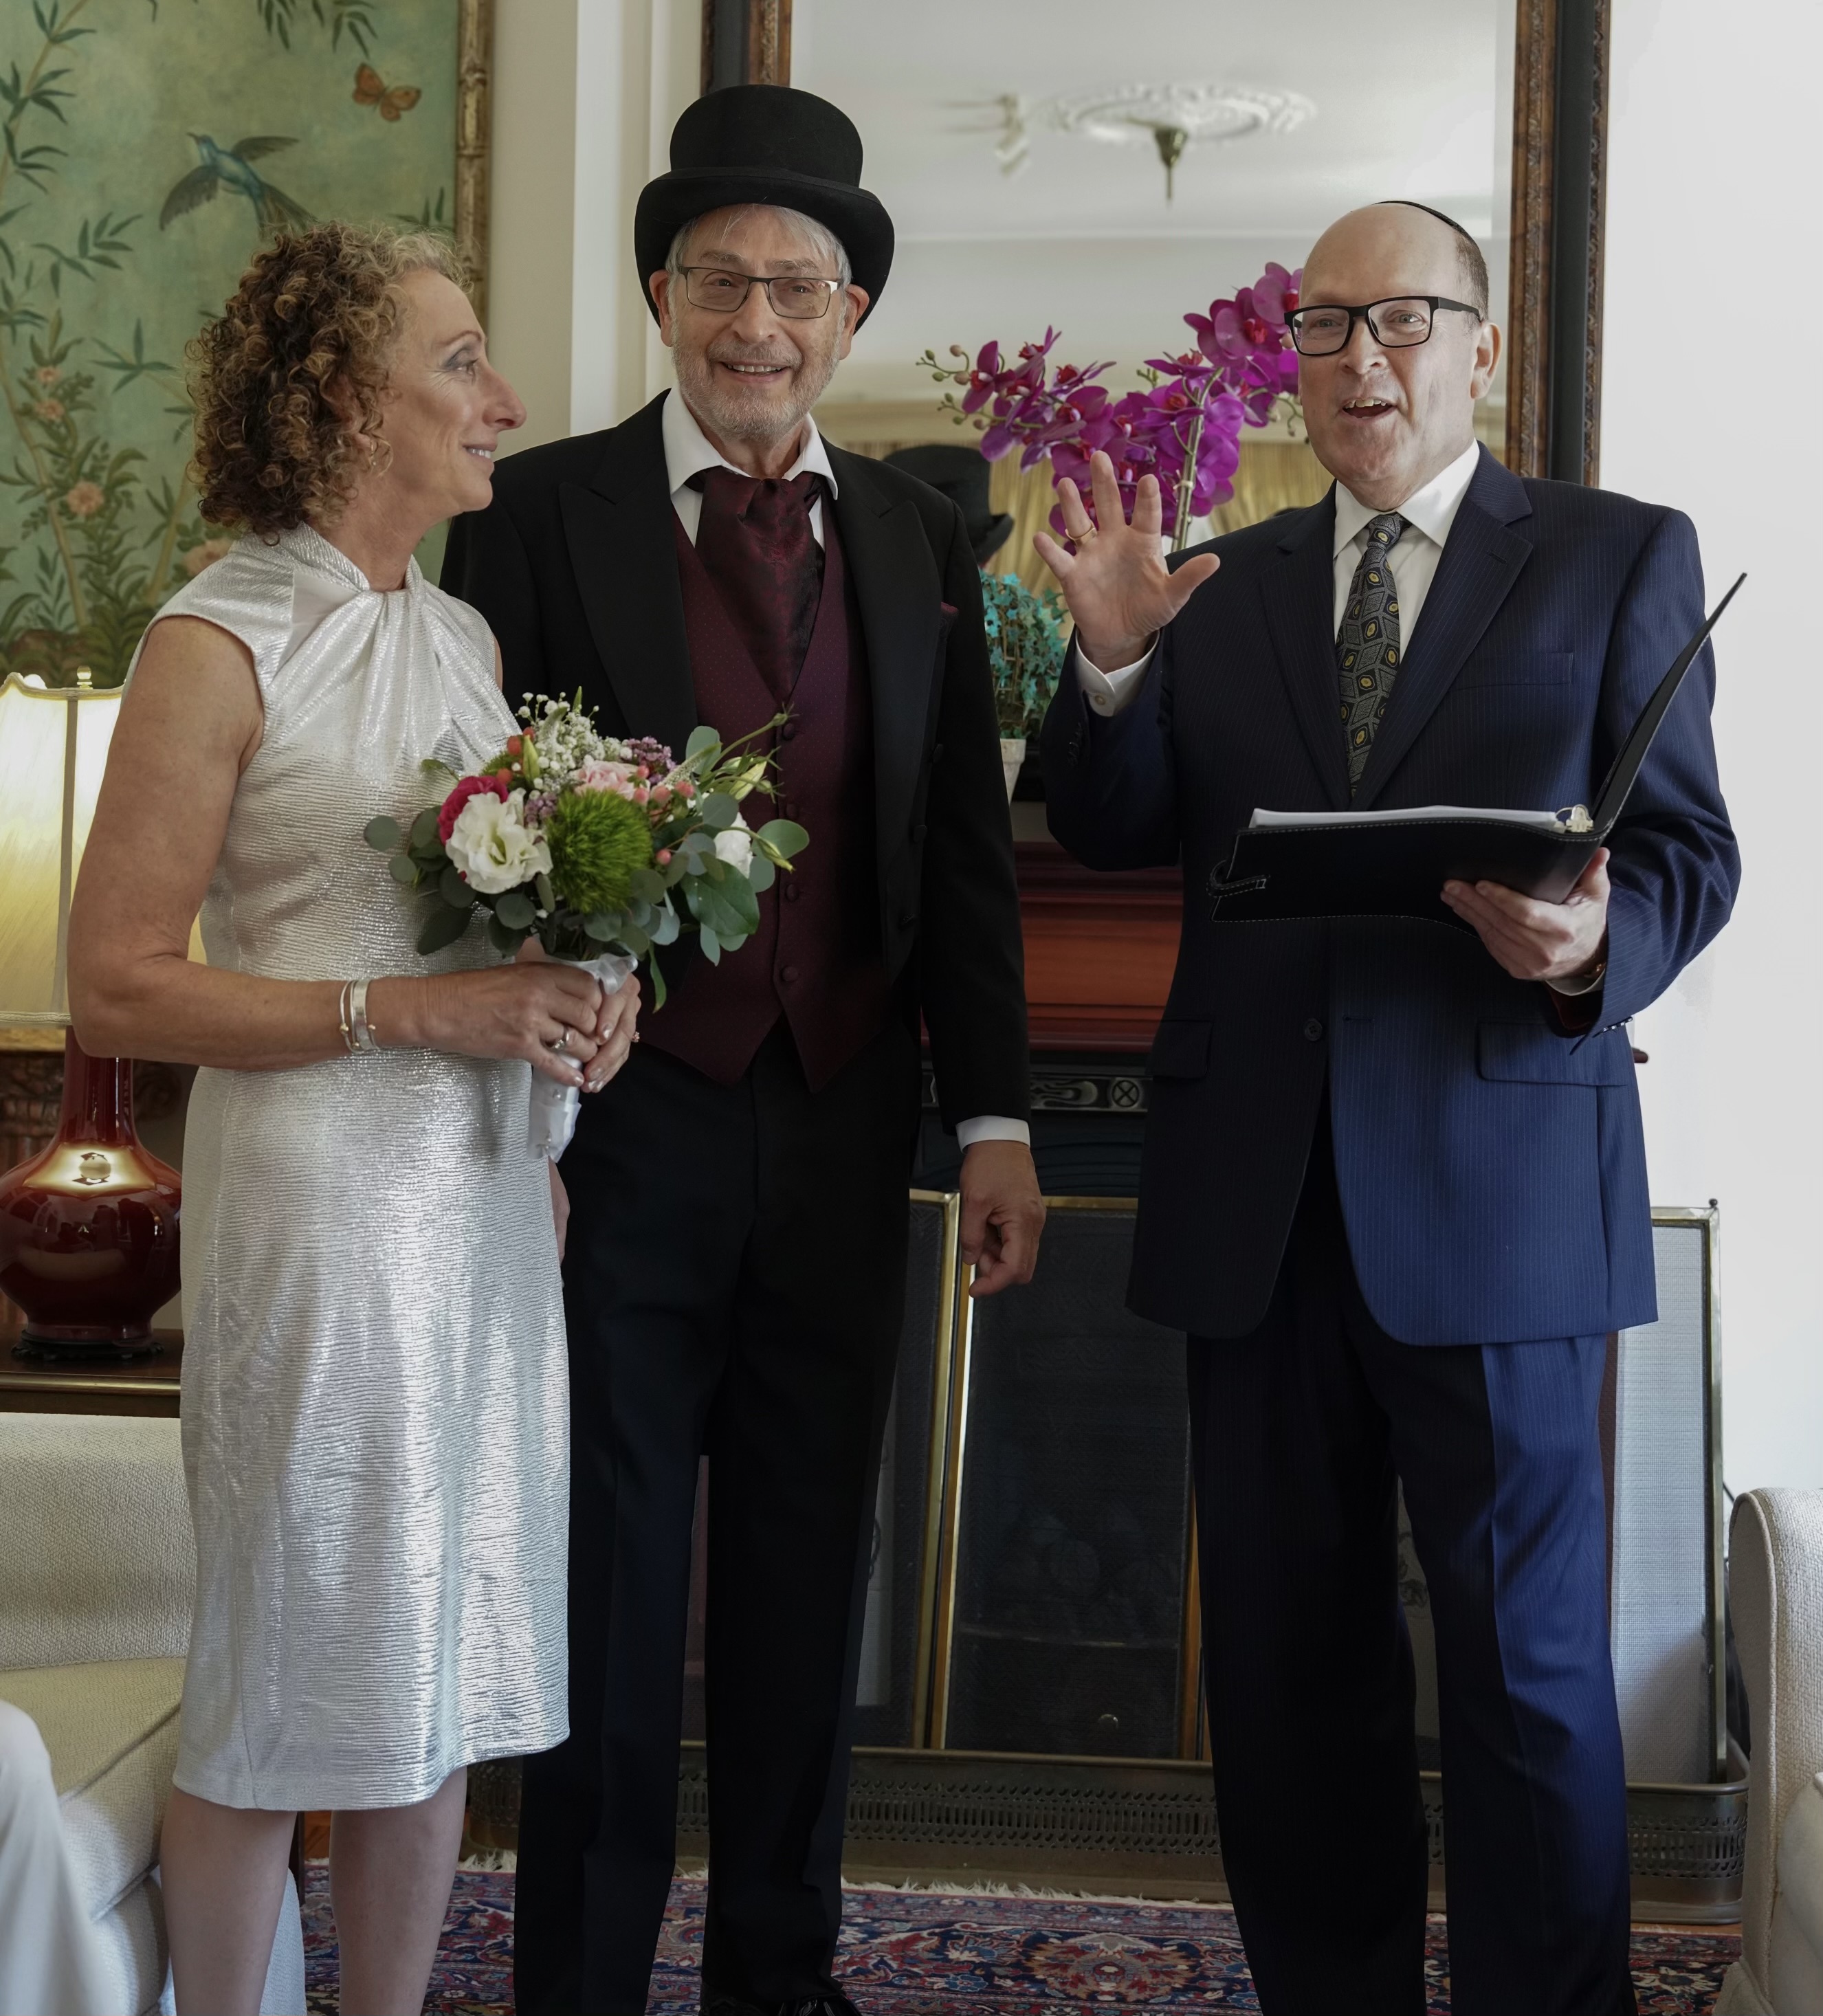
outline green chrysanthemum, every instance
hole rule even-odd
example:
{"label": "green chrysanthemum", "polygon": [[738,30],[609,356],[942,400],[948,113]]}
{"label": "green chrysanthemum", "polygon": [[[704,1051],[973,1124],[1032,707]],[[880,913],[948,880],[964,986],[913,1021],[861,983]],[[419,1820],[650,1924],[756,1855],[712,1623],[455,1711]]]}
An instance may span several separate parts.
{"label": "green chrysanthemum", "polygon": [[629,900],[631,879],[636,871],[653,864],[654,850],[650,825],[645,812],[611,790],[570,790],[560,797],[546,823],[546,834],[552,853],[553,884],[564,902],[577,910],[591,913],[625,910]]}

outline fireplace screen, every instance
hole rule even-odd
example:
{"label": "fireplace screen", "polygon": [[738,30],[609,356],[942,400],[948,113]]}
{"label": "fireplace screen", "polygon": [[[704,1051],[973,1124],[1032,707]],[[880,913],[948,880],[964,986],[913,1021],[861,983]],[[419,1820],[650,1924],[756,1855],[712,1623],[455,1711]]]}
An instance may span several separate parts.
{"label": "fireplace screen", "polygon": [[1184,1339],[1133,1316],[1124,1307],[1134,1219],[1130,1201],[1053,1200],[1036,1276],[1031,1286],[970,1306],[964,1317],[953,1423],[945,1570],[939,1595],[933,1741],[954,1748],[1161,1759],[1194,1751],[1195,1649],[1187,1633],[1190,1481]]}

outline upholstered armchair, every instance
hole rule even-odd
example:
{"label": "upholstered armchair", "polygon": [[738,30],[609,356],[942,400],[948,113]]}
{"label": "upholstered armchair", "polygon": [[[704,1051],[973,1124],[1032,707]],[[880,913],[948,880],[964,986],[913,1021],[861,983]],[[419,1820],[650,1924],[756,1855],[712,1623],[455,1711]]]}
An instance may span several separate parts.
{"label": "upholstered armchair", "polygon": [[1810,2016],[1823,2009],[1823,1492],[1767,1490],[1748,1492],[1737,1503],[1731,1524],[1730,1589],[1734,1624],[1750,1712],[1751,1754],[1742,1960],[1729,1970],[1716,2016]]}
{"label": "upholstered armchair", "polygon": [[[193,1602],[194,1554],[176,1422],[129,1417],[0,1414],[0,1697],[31,1717],[48,1750],[64,1835],[88,1911],[102,1974],[120,2016],[141,2016],[168,2002],[168,1957],[157,1870],[158,1837],[177,1751],[178,1714]],[[301,1936],[296,1890],[288,1887],[262,2008],[268,2016],[302,2016],[304,2003]],[[0,1946],[32,1931],[0,1922]]]}

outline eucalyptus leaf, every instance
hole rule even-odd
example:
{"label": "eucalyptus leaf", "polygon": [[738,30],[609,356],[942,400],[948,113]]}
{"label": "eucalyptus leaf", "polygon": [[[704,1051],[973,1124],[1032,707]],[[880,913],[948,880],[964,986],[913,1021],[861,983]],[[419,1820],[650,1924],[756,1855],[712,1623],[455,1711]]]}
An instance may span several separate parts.
{"label": "eucalyptus leaf", "polygon": [[704,925],[700,929],[699,939],[704,953],[712,965],[719,965],[721,947],[716,934],[712,928]]}
{"label": "eucalyptus leaf", "polygon": [[654,958],[649,963],[648,971],[652,988],[654,1013],[664,1007],[667,997],[667,989],[662,970],[659,962]]}
{"label": "eucalyptus leaf", "polygon": [[447,905],[462,912],[465,918],[475,902],[474,892],[458,869],[452,864],[445,867],[438,879],[438,891],[442,901]]}
{"label": "eucalyptus leaf", "polygon": [[690,760],[710,750],[719,750],[720,745],[719,736],[714,728],[702,724],[693,730],[686,744],[685,760]]}
{"label": "eucalyptus leaf", "polygon": [[772,887],[776,878],[777,870],[770,858],[756,848],[753,854],[745,877],[749,887],[756,895],[762,894]]}
{"label": "eucalyptus leaf", "polygon": [[804,827],[793,821],[780,819],[768,822],[758,830],[758,837],[768,846],[787,859],[801,851],[809,844],[809,835]]}
{"label": "eucalyptus leaf", "polygon": [[547,914],[556,911],[558,906],[554,887],[547,873],[541,872],[535,877],[538,906]]}
{"label": "eucalyptus leaf", "polygon": [[443,902],[433,905],[416,941],[416,951],[422,956],[431,955],[458,941],[467,930],[469,918],[467,908],[459,913]]}
{"label": "eucalyptus leaf", "polygon": [[419,869],[407,855],[394,853],[387,857],[388,870],[395,881],[407,887],[416,887],[420,878]]}
{"label": "eucalyptus leaf", "polygon": [[521,892],[515,889],[501,895],[495,905],[495,914],[500,923],[508,929],[521,932],[529,930],[535,921],[536,913],[531,901]]}
{"label": "eucalyptus leaf", "polygon": [[650,928],[650,935],[654,945],[667,945],[676,941],[680,934],[680,923],[675,910],[667,905],[656,911],[654,923]]}
{"label": "eucalyptus leaf", "polygon": [[757,900],[748,879],[731,870],[718,890],[719,898],[727,911],[741,923],[744,936],[750,935],[758,928],[759,916]]}
{"label": "eucalyptus leaf", "polygon": [[615,938],[621,927],[621,919],[618,913],[592,913],[585,919],[584,932],[591,941],[601,944],[610,942]]}
{"label": "eucalyptus leaf", "polygon": [[618,941],[629,952],[637,957],[644,957],[651,949],[651,941],[647,934],[629,921],[623,923],[618,935]]}
{"label": "eucalyptus leaf", "polygon": [[488,928],[488,940],[495,949],[509,956],[516,954],[526,934],[523,931],[510,929],[503,926],[497,913],[489,916]]}
{"label": "eucalyptus leaf", "polygon": [[666,886],[665,880],[662,873],[654,869],[643,867],[636,870],[631,877],[629,886],[632,895],[655,905],[662,901]]}
{"label": "eucalyptus leaf", "polygon": [[438,830],[439,812],[437,808],[427,808],[420,812],[413,821],[409,833],[409,843],[413,849],[427,848],[434,844],[441,850]]}
{"label": "eucalyptus leaf", "polygon": [[379,815],[370,820],[364,829],[364,837],[369,846],[384,852],[391,851],[399,846],[402,837],[401,830],[397,822],[390,817]]}
{"label": "eucalyptus leaf", "polygon": [[636,896],[629,902],[627,911],[628,920],[634,927],[643,931],[650,927],[654,913],[654,906],[650,902]]}
{"label": "eucalyptus leaf", "polygon": [[719,832],[733,826],[739,815],[739,805],[733,797],[724,792],[714,792],[705,796],[699,801],[697,810],[703,823],[713,831]]}

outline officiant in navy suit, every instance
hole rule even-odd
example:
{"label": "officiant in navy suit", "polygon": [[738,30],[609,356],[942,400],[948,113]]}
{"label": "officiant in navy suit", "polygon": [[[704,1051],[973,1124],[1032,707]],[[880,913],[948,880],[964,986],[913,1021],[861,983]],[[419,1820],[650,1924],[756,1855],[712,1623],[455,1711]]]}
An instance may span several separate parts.
{"label": "officiant in navy suit", "polygon": [[902,1320],[923,1018],[943,1115],[963,1143],[961,1244],[980,1295],[1030,1278],[1043,1214],[1028,1142],[1028,1057],[1017,887],[975,560],[957,505],[910,476],[827,445],[809,415],[888,275],[894,235],[884,209],[860,186],[861,139],[834,106],[786,87],[738,86],[701,98],[677,122],[670,171],[643,190],[634,221],[639,278],[675,360],[679,387],[613,430],[537,448],[499,463],[488,509],[454,523],[442,581],[485,614],[500,643],[508,691],[582,692],[609,733],[684,743],[700,721],[731,740],[791,710],[775,740],[780,812],[809,830],[809,846],[764,897],[756,938],[714,967],[691,952],[668,968],[672,990],[620,1077],[585,1106],[563,1172],[572,1200],[565,1279],[573,1390],[570,1740],[527,1766],[517,1889],[515,1985],[524,2016],[639,2016],[672,1874],[686,1619],[699,1456],[709,1456],[707,1703],[712,1851],[702,2004],[714,2016],[854,2016],[833,1979],[849,1744],[879,1456]]}
{"label": "officiant in navy suit", "polygon": [[1416,2016],[1422,2010],[1427,1845],[1414,1733],[1414,1669],[1396,1587],[1396,1479],[1428,1580],[1439,1658],[1451,1998],[1457,2016],[1617,2016],[1632,2009],[1623,1769],[1609,1651],[1603,1479],[1596,1424],[1607,1334],[1655,1313],[1648,1196],[1627,1019],[1661,994],[1727,921],[1739,873],[1710,733],[1713,666],[1706,653],[1673,704],[1611,841],[1560,905],[1486,884],[1439,891],[1461,925],[1389,918],[1222,923],[1209,890],[1253,809],[1341,812],[1443,804],[1547,810],[1591,800],[1619,744],[1702,615],[1696,537],[1679,513],[1598,491],[1515,477],[1475,444],[1472,419],[1499,355],[1479,250],[1451,220],[1405,203],[1346,216],[1313,248],[1292,325],[1310,444],[1336,482],[1320,502],[1161,563],[1155,489],[1126,527],[1105,459],[1093,478],[1099,532],[1064,485],[1074,556],[1041,538],[1076,618],[1076,651],[1043,735],[1050,828],[1086,863],[1111,870],[1182,860],[1186,902],[1180,956],[1156,1046],[1130,1298],[1140,1314],[1188,1332],[1209,1726],[1224,1868],[1266,2016]]}

